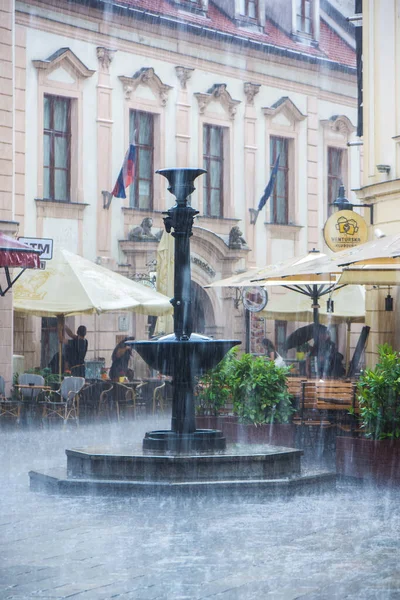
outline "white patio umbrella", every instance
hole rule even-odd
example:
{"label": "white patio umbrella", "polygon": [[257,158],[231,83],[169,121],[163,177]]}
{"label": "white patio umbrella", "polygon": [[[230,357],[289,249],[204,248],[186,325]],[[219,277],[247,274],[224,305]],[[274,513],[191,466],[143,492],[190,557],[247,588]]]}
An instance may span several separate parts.
{"label": "white patio umbrella", "polygon": [[47,262],[45,270],[29,271],[14,287],[14,310],[40,316],[55,316],[59,315],[68,316],[79,314],[90,314],[126,310],[131,310],[139,314],[159,316],[173,311],[169,298],[143,285],[70,252],[65,249],[61,249],[52,260]]}
{"label": "white patio umbrella", "polygon": [[[46,270],[30,270],[14,285],[14,310],[37,316],[53,316],[58,318],[59,325],[63,325],[64,317],[80,314],[97,314],[129,310],[140,314],[158,316],[172,312],[173,308],[168,297],[112,271],[70,252],[65,249],[60,249],[51,260],[46,263]],[[60,345],[60,374],[61,372],[61,343]]]}

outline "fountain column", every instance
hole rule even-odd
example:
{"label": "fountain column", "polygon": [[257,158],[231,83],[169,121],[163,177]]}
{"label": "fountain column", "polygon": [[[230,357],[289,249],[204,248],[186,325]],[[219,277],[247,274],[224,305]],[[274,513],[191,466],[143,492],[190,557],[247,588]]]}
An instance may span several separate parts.
{"label": "fountain column", "polygon": [[[174,308],[174,334],[177,341],[189,341],[192,331],[191,286],[190,239],[195,215],[200,212],[187,205],[187,198],[195,189],[193,183],[198,176],[207,172],[202,169],[178,170],[163,169],[156,172],[167,178],[170,184],[168,190],[175,195],[177,202],[175,206],[166,211],[164,221],[166,232],[175,238],[174,267],[174,298],[170,300]],[[179,364],[173,370],[173,394],[171,428],[176,434],[192,433],[196,430],[193,391],[194,382],[189,364]],[[185,363],[191,358],[185,353]]]}
{"label": "fountain column", "polygon": [[178,168],[157,170],[157,172],[167,178],[169,183],[168,189],[176,198],[176,205],[165,212],[164,224],[167,233],[172,235],[175,239],[174,296],[171,300],[174,310],[174,333],[152,341],[138,341],[128,342],[152,368],[172,377],[173,390],[171,430],[164,430],[147,432],[143,441],[143,449],[152,452],[170,452],[175,453],[198,452],[213,452],[225,449],[226,441],[221,431],[215,430],[196,430],[194,388],[196,377],[200,376],[217,365],[231,348],[240,343],[240,340],[215,340],[192,332],[191,294],[190,239],[195,215],[199,213],[189,205],[187,199],[195,189],[194,180],[200,175],[206,173],[203,169]]}

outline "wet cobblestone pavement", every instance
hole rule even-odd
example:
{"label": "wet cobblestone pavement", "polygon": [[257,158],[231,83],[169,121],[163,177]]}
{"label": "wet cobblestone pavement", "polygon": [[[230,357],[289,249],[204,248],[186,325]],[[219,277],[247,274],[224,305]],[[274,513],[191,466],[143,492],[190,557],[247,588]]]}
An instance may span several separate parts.
{"label": "wet cobblestone pavement", "polygon": [[[0,521],[0,599],[20,600],[34,598],[46,599],[73,598],[79,600],[174,600],[217,599],[328,600],[349,598],[359,600],[400,600],[400,492],[349,485],[340,485],[337,491],[281,500],[268,498],[254,503],[212,498],[176,500],[121,498],[79,497],[72,498],[33,493],[29,489],[28,470],[65,466],[65,448],[93,444],[119,444],[124,441],[140,441],[145,431],[155,426],[154,422],[139,421],[134,423],[89,426],[25,431],[1,430],[0,467],[1,502]],[[157,422],[156,427],[168,427],[168,420]]]}

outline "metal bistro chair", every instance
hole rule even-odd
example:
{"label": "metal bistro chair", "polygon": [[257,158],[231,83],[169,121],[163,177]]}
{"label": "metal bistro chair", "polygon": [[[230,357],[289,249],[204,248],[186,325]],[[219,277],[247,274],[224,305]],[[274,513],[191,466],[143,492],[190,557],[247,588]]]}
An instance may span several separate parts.
{"label": "metal bistro chair", "polygon": [[18,400],[5,397],[5,383],[4,378],[0,375],[0,418],[11,419],[15,419],[18,426],[20,422],[21,410],[21,402]]}
{"label": "metal bistro chair", "polygon": [[79,424],[79,393],[85,384],[85,379],[82,377],[65,377],[61,384],[59,390],[50,392],[48,398],[54,397],[58,399],[52,400],[47,399],[43,404],[43,408],[42,419],[57,417],[63,419],[65,425],[69,419],[74,419],[77,425]]}
{"label": "metal bistro chair", "polygon": [[166,382],[164,381],[158,386],[154,388],[153,395],[153,410],[152,408],[153,416],[158,410],[164,417],[164,406]]}
{"label": "metal bistro chair", "polygon": [[[44,377],[38,374],[30,373],[21,373],[18,378],[18,383],[16,387],[21,401],[22,413],[22,420],[27,424],[35,422],[39,415],[38,413],[39,403],[44,400],[44,393],[45,381]],[[18,387],[20,386],[27,386],[25,387]]]}
{"label": "metal bistro chair", "polygon": [[142,388],[147,385],[147,382],[141,382],[137,385],[134,388],[119,382],[114,382],[114,400],[116,411],[117,420],[120,421],[121,416],[126,416],[129,410],[133,410],[133,416],[136,420],[138,409],[146,409],[146,402],[142,394]]}

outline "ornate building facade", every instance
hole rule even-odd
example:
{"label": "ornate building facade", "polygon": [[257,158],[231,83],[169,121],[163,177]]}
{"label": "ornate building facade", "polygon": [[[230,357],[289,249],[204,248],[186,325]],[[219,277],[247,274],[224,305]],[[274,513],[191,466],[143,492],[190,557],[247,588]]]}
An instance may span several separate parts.
{"label": "ornate building facade", "polygon": [[[137,0],[80,2],[71,0],[7,0],[1,4],[2,59],[6,68],[2,72],[2,139],[0,228],[25,236],[53,238],[55,248],[61,246],[136,279],[151,280],[162,227],[162,212],[174,202],[156,169],[167,167],[203,167],[208,171],[192,196],[192,205],[199,210],[192,240],[192,277],[196,294],[196,327],[213,336],[244,336],[243,312],[230,290],[204,289],[209,283],[247,268],[272,263],[315,248],[323,249],[322,229],[341,181],[348,191],[360,187],[361,152],[353,145],[357,112],[357,92],[353,27],[327,0]],[[12,353],[25,356],[25,368],[47,363],[55,337],[54,322],[12,314],[12,294],[2,299],[0,327],[4,333],[0,367],[10,381]],[[107,365],[118,336],[132,334],[141,337],[148,335],[148,323],[134,316],[108,315],[86,318],[91,357],[105,357]],[[129,143],[136,144],[136,177],[124,201],[110,196]],[[250,222],[250,209],[256,208],[279,154],[279,168],[275,190],[255,225]],[[240,230],[233,244],[230,232]],[[83,321],[77,317],[72,327]]]}

